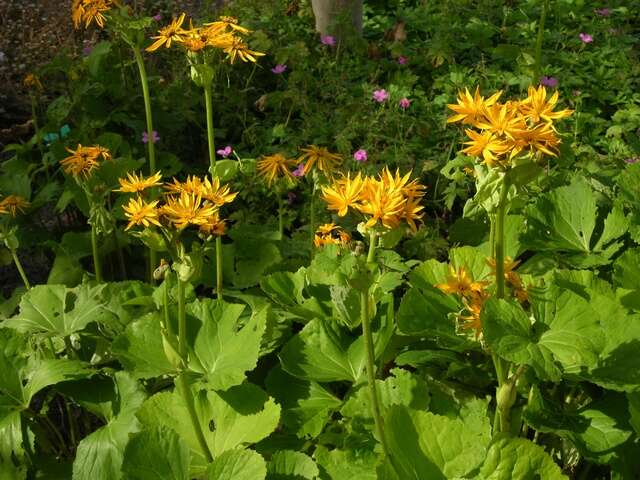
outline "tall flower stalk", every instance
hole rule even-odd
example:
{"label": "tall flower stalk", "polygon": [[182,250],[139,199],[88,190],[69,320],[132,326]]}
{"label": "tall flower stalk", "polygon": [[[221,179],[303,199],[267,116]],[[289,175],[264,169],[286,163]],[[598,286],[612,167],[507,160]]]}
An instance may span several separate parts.
{"label": "tall flower stalk", "polygon": [[19,246],[19,242],[15,234],[15,228],[9,228],[3,218],[15,219],[20,214],[24,214],[30,206],[29,202],[21,196],[12,194],[0,199],[0,240],[9,251],[15,266],[18,271],[25,288],[29,290],[31,286],[27,276],[17,253]]}
{"label": "tall flower stalk", "polygon": [[535,58],[534,69],[533,73],[532,84],[536,84],[540,81],[541,75],[541,56],[544,33],[545,26],[545,22],[549,7],[549,0],[543,0],[542,8],[538,25],[538,29],[535,48]]}

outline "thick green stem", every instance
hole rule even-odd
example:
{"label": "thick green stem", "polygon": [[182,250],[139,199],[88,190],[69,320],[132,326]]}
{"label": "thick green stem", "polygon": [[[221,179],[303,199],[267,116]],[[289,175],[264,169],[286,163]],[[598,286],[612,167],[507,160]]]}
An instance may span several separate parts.
{"label": "thick green stem", "polygon": [[282,196],[279,192],[278,195],[278,230],[280,239],[284,238],[283,237],[284,224],[283,213],[283,203]]}
{"label": "thick green stem", "polygon": [[30,283],[27,277],[20,260],[17,254],[16,250],[12,249],[10,251],[15,265],[20,275],[24,285],[27,290],[31,289]]}
{"label": "thick green stem", "polygon": [[[187,375],[183,371],[175,381],[185,401],[192,425],[202,451],[207,461],[211,462],[213,458],[209,449],[200,423],[195,408],[194,401]],[[185,291],[185,282],[178,277],[177,281],[178,289],[178,319],[179,341],[179,353],[181,358],[186,362],[187,356],[186,328]]]}
{"label": "thick green stem", "polygon": [[[133,49],[135,59],[138,67],[143,94],[146,121],[147,135],[147,144],[149,160],[149,171],[151,175],[156,174],[156,167],[155,148],[153,130],[153,119],[152,115],[148,79],[144,62],[140,49],[136,45]],[[149,248],[149,282],[153,284],[153,275],[157,260],[157,253],[153,250]]]}
{"label": "thick green stem", "polygon": [[98,283],[102,283],[102,272],[100,260],[99,255],[98,246],[97,231],[95,226],[91,224],[91,239],[93,260],[94,266],[95,278]]}
{"label": "thick green stem", "polygon": [[205,82],[204,89],[206,113],[208,149],[210,166],[209,169],[212,176],[216,175],[215,139],[214,136],[213,113],[212,94],[212,82]]}
{"label": "thick green stem", "polygon": [[166,330],[169,337],[173,337],[173,327],[171,323],[169,309],[169,275],[165,273],[165,278],[163,286],[162,285],[163,291],[163,305],[164,321]]}
{"label": "thick green stem", "polygon": [[[381,444],[384,456],[390,461],[389,449],[386,439],[376,383],[375,366],[375,355],[370,316],[371,304],[371,296],[369,291],[361,291],[360,296],[360,310],[363,336],[366,354],[366,369],[369,394],[371,402],[373,416],[377,435]],[[372,269],[375,258],[376,233],[372,232],[370,236],[370,241],[367,262],[369,268]]]}
{"label": "thick green stem", "polygon": [[216,236],[216,291],[218,300],[222,300],[223,290],[223,270],[222,241],[220,236]]}
{"label": "thick green stem", "polygon": [[315,182],[311,192],[310,205],[310,227],[309,225],[310,233],[310,258],[313,259],[315,251],[314,236],[315,238]]}
{"label": "thick green stem", "polygon": [[541,55],[544,32],[544,27],[549,5],[549,0],[543,0],[542,9],[538,25],[538,29],[536,42],[535,49],[535,61],[532,82],[533,85],[535,85],[540,81],[541,73]]}

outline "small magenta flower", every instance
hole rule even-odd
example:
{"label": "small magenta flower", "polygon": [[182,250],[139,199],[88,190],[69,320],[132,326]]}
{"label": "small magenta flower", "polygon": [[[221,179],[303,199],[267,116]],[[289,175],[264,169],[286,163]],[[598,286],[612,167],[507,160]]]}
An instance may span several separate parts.
{"label": "small magenta flower", "polygon": [[601,9],[595,9],[595,13],[600,16],[606,17],[610,16],[611,12],[611,9],[609,8],[603,8]]}
{"label": "small magenta flower", "polygon": [[401,65],[403,65],[407,64],[408,60],[407,57],[403,56],[399,56],[397,59],[397,63]]}
{"label": "small magenta flower", "polygon": [[336,44],[336,38],[330,35],[321,35],[320,40],[323,45],[331,46],[335,46]]}
{"label": "small magenta flower", "polygon": [[399,101],[399,106],[404,110],[408,109],[411,104],[411,102],[407,97],[403,98]]}
{"label": "small magenta flower", "polygon": [[[160,139],[160,138],[157,131],[153,130],[152,132],[151,139],[152,143],[157,143]],[[145,130],[142,134],[142,143],[147,144],[149,140],[149,138],[148,134]]]}
{"label": "small magenta flower", "polygon": [[589,34],[584,33],[580,33],[579,36],[580,39],[584,44],[593,42],[593,36]]}
{"label": "small magenta flower", "polygon": [[153,19],[154,20],[158,22],[162,20],[162,15],[159,13],[152,17]]}
{"label": "small magenta flower", "polygon": [[635,164],[640,162],[640,156],[636,156],[638,157],[633,157],[625,159],[624,162],[628,164]]}
{"label": "small magenta flower", "polygon": [[271,71],[275,74],[280,74],[284,73],[287,69],[287,65],[283,64],[277,64],[276,66],[271,69]]}
{"label": "small magenta flower", "polygon": [[540,79],[540,84],[546,87],[555,88],[558,86],[558,80],[554,77],[542,76]]}
{"label": "small magenta flower", "polygon": [[388,92],[384,89],[378,89],[373,92],[373,96],[372,97],[376,102],[381,103],[386,102],[389,98],[390,96]]}
{"label": "small magenta flower", "polygon": [[215,152],[219,155],[224,158],[226,158],[230,156],[233,151],[232,147],[229,145],[228,145],[223,149],[219,149]]}
{"label": "small magenta flower", "polygon": [[367,151],[363,149],[360,149],[353,153],[353,159],[359,162],[365,162],[368,160],[368,156]]}
{"label": "small magenta flower", "polygon": [[300,163],[297,167],[297,168],[292,171],[292,175],[293,175],[296,177],[300,177],[304,176],[305,163]]}

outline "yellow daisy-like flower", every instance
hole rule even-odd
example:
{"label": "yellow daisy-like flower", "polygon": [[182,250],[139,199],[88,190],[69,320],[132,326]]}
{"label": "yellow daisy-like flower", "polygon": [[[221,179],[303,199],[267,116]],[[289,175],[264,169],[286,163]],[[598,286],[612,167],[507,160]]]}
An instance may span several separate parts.
{"label": "yellow daisy-like flower", "polygon": [[239,25],[238,21],[235,17],[225,16],[221,16],[218,21],[206,24],[205,25],[214,27],[225,30],[229,29],[242,35],[246,35],[252,32],[248,29]]}
{"label": "yellow daisy-like flower", "polygon": [[90,147],[85,147],[88,153],[96,158],[101,156],[103,160],[111,160],[111,156],[110,151],[106,148],[99,145],[95,145]]}
{"label": "yellow daisy-like flower", "polygon": [[487,108],[495,104],[498,99],[501,95],[502,91],[497,92],[486,100],[479,94],[479,88],[477,86],[473,97],[466,87],[464,92],[460,91],[458,95],[457,104],[448,104],[447,107],[457,113],[448,119],[446,123],[452,123],[459,122],[466,124],[476,125],[477,122],[483,119]]}
{"label": "yellow daisy-like flower", "polygon": [[502,140],[489,131],[478,132],[468,129],[464,130],[471,140],[463,143],[468,146],[460,151],[471,156],[483,157],[483,163],[486,163],[490,167],[500,163],[500,157],[504,156],[508,151],[508,145]]}
{"label": "yellow daisy-like flower", "polygon": [[449,273],[446,283],[436,284],[435,287],[448,294],[456,294],[462,297],[470,300],[479,299],[486,297],[485,289],[489,282],[481,281],[474,281],[470,275],[464,267],[460,267],[456,270],[451,264],[449,267]]}
{"label": "yellow daisy-like flower", "polygon": [[182,13],[178,18],[174,18],[170,24],[159,30],[159,35],[151,38],[156,40],[153,44],[146,48],[146,51],[151,52],[155,51],[164,45],[167,49],[171,47],[172,42],[182,42],[184,39],[187,31],[182,28],[182,25],[185,19],[186,14]]}
{"label": "yellow daisy-like flower", "polygon": [[11,215],[14,219],[19,214],[24,214],[31,204],[24,197],[17,195],[8,195],[0,201],[0,214],[4,214]]}
{"label": "yellow daisy-like flower", "polygon": [[519,114],[516,102],[509,102],[502,104],[497,103],[485,109],[485,119],[479,120],[476,124],[477,128],[488,131],[498,136],[503,136],[512,137],[514,132],[520,130],[527,128],[525,119]]}
{"label": "yellow daisy-like flower", "polygon": [[384,181],[371,178],[366,178],[361,197],[362,202],[356,208],[367,217],[366,227],[374,227],[379,221],[383,227],[391,229],[399,226],[401,219],[402,213],[406,200],[401,190],[388,188]]}
{"label": "yellow daisy-like flower", "polygon": [[153,175],[145,178],[143,175],[138,176],[136,173],[127,173],[127,178],[121,178],[118,180],[121,186],[120,188],[115,190],[115,191],[127,193],[136,193],[141,192],[147,189],[162,185],[161,179],[162,177],[161,172],[158,172]]}
{"label": "yellow daisy-like flower", "polygon": [[97,151],[91,147],[84,147],[79,143],[75,151],[66,147],[66,149],[71,155],[60,161],[60,163],[65,173],[72,175],[77,178],[81,177],[85,179],[89,178],[94,170],[99,166]]}
{"label": "yellow daisy-like flower", "polygon": [[283,155],[279,153],[267,156],[258,161],[256,166],[259,175],[261,175],[266,181],[269,186],[270,186],[278,179],[282,178],[291,183],[295,182],[295,177],[289,169],[296,163],[293,159],[288,159]]}
{"label": "yellow daisy-like flower", "polygon": [[201,195],[197,194],[183,192],[177,197],[168,197],[165,205],[161,208],[161,212],[174,227],[180,230],[190,225],[194,225],[199,226],[207,223],[209,217],[213,216],[217,211],[217,207],[207,202],[203,202]]}
{"label": "yellow daisy-like flower", "polygon": [[349,207],[354,208],[358,207],[362,190],[364,186],[364,182],[361,175],[359,174],[353,179],[347,176],[335,181],[332,186],[327,186],[322,188],[322,198],[327,204],[327,209],[337,211],[338,216],[342,217],[347,214]]}
{"label": "yellow daisy-like flower", "polygon": [[328,244],[347,245],[351,240],[350,235],[341,228],[333,223],[325,224],[319,226],[314,237],[314,245],[318,248]]}
{"label": "yellow daisy-like flower", "polygon": [[198,194],[202,195],[202,182],[200,178],[194,175],[193,176],[189,175],[185,181],[186,182],[181,182],[174,178],[173,179],[173,183],[168,183],[163,186],[167,191],[168,194],[180,194],[185,193],[198,195]]}
{"label": "yellow daisy-like flower", "polygon": [[532,128],[527,128],[520,130],[516,130],[512,132],[512,138],[507,139],[505,143],[509,146],[510,152],[510,157],[512,158],[525,149],[529,149],[534,152],[539,152],[546,155],[557,157],[557,147],[561,143],[551,123],[541,123]]}
{"label": "yellow daisy-like flower", "polygon": [[298,163],[304,163],[304,176],[315,167],[328,176],[331,176],[336,167],[342,164],[343,160],[342,155],[331,153],[324,147],[319,147],[315,145],[311,145],[300,149],[302,153],[298,160]]}
{"label": "yellow daisy-like flower", "polygon": [[230,203],[237,197],[238,193],[236,192],[231,192],[229,185],[221,185],[220,179],[217,177],[213,177],[213,181],[210,181],[208,177],[205,177],[201,183],[200,192],[203,198],[211,202],[218,207],[220,207],[226,203]]}
{"label": "yellow daisy-like flower", "polygon": [[131,198],[128,204],[122,207],[129,222],[125,230],[128,230],[137,225],[142,226],[146,228],[152,225],[161,226],[159,219],[159,212],[157,208],[158,201],[154,201],[147,203],[141,198]]}
{"label": "yellow daisy-like flower", "polygon": [[470,330],[474,331],[475,339],[478,340],[482,334],[481,312],[484,302],[482,301],[476,301],[469,303],[465,298],[463,301],[467,313],[466,315],[460,314],[458,316],[458,320],[460,323],[460,330]]}
{"label": "yellow daisy-like flower", "polygon": [[553,111],[558,100],[559,92],[556,90],[548,100],[547,95],[546,88],[542,85],[537,89],[531,85],[528,90],[528,97],[519,104],[519,108],[523,115],[535,123],[539,123],[541,121],[550,122],[570,116],[574,110],[567,109],[555,112]]}
{"label": "yellow daisy-like flower", "polygon": [[266,55],[263,53],[251,50],[248,47],[241,39],[234,37],[232,40],[223,50],[227,54],[227,58],[232,65],[235,61],[237,57],[244,62],[257,62],[257,58]]}
{"label": "yellow daisy-like flower", "polygon": [[25,77],[23,81],[23,85],[27,88],[31,89],[35,89],[41,91],[43,90],[43,86],[38,77],[38,76],[32,73],[28,73]]}
{"label": "yellow daisy-like flower", "polygon": [[199,226],[199,231],[203,234],[209,236],[221,236],[225,235],[226,229],[226,222],[224,219],[220,219],[218,212],[215,212],[212,216],[208,217],[205,223],[204,223]]}
{"label": "yellow daisy-like flower", "polygon": [[72,16],[72,20],[75,28],[79,29],[84,22],[84,28],[88,28],[93,21],[101,28],[105,26],[106,18],[103,14],[109,11],[116,2],[115,0],[73,0],[71,8]]}

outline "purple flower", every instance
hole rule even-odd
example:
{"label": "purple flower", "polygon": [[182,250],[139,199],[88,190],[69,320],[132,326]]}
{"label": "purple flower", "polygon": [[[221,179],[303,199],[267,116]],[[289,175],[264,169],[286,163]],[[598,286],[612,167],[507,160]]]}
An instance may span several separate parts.
{"label": "purple flower", "polygon": [[368,156],[367,151],[363,149],[360,149],[353,153],[353,159],[359,162],[365,162],[368,160]]}
{"label": "purple flower", "polygon": [[320,40],[323,45],[331,46],[335,46],[336,44],[336,38],[330,35],[321,35]]}
{"label": "purple flower", "polygon": [[636,156],[638,157],[633,157],[625,159],[624,162],[628,164],[635,164],[639,162],[640,162],[640,156]]}
{"label": "purple flower", "polygon": [[374,100],[379,103],[382,103],[388,100],[390,96],[388,92],[384,89],[378,89],[373,92],[373,97],[372,95],[373,100]]}
{"label": "purple flower", "polygon": [[[152,143],[157,143],[160,139],[160,138],[157,131],[153,130],[152,132],[151,139]],[[147,131],[142,132],[142,143],[147,144],[149,140],[149,137]]]}
{"label": "purple flower", "polygon": [[584,33],[580,33],[579,36],[580,40],[584,43],[589,43],[593,42],[593,36],[592,36],[589,34]]}
{"label": "purple flower", "polygon": [[224,149],[220,149],[216,151],[217,154],[224,158],[226,158],[230,156],[233,150],[231,146],[229,145],[227,145]]}
{"label": "purple flower", "polygon": [[411,103],[411,102],[407,97],[403,98],[399,101],[399,106],[404,110],[408,109]]}
{"label": "purple flower", "polygon": [[397,63],[401,65],[405,65],[408,61],[407,57],[403,56],[399,56],[397,59]]}
{"label": "purple flower", "polygon": [[152,17],[153,19],[154,20],[158,22],[162,20],[162,15],[159,13]]}
{"label": "purple flower", "polygon": [[540,79],[540,84],[546,87],[555,88],[558,86],[558,80],[554,77],[542,76]]}
{"label": "purple flower", "polygon": [[595,13],[600,16],[606,17],[610,16],[611,12],[611,9],[607,8],[603,8],[601,9],[595,9]]}
{"label": "purple flower", "polygon": [[300,177],[304,176],[305,163],[300,163],[295,170],[292,171],[292,174],[296,177]]}
{"label": "purple flower", "polygon": [[288,192],[288,196],[287,203],[291,206],[297,197],[295,193],[293,192]]}
{"label": "purple flower", "polygon": [[91,42],[87,40],[85,40],[84,43],[83,51],[83,55],[87,56],[90,55],[93,49],[93,46]]}
{"label": "purple flower", "polygon": [[283,64],[278,64],[273,68],[270,70],[275,74],[281,74],[287,70],[287,65]]}

